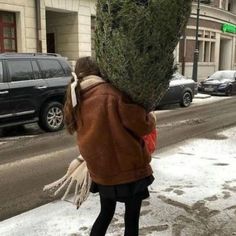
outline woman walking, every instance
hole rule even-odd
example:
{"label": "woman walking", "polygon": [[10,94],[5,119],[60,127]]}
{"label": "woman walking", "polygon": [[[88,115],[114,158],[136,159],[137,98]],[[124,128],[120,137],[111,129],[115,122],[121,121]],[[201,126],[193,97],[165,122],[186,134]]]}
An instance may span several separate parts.
{"label": "woman walking", "polygon": [[125,224],[125,236],[137,236],[139,229],[139,219],[142,200],[149,197],[148,187],[153,181],[152,170],[150,165],[151,157],[146,148],[142,137],[150,133],[155,129],[155,119],[151,113],[147,114],[143,108],[133,103],[123,94],[102,78],[98,67],[95,61],[89,57],[78,58],[75,68],[75,73],[74,80],[68,88],[65,106],[65,122],[67,129],[70,134],[76,133],[78,146],[81,154],[86,162],[88,170],[92,180],[92,183],[90,191],[94,193],[98,192],[100,197],[101,210],[91,230],[90,236],[104,236],[113,217],[115,210],[117,201],[125,203],[125,214],[124,218]]}

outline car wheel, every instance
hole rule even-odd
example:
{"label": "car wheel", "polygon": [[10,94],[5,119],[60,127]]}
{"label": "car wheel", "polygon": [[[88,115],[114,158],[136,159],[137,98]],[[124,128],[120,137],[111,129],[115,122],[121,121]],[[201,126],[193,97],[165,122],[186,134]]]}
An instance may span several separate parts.
{"label": "car wheel", "polygon": [[232,86],[229,86],[226,90],[226,92],[225,92],[227,96],[231,96],[232,94]]}
{"label": "car wheel", "polygon": [[46,106],[43,107],[40,115],[38,125],[39,123],[40,128],[41,128],[46,131],[51,132],[53,132],[61,130],[63,128],[64,124],[63,106],[61,103],[57,102],[50,102],[44,105]]}
{"label": "car wheel", "polygon": [[190,106],[190,105],[192,101],[192,96],[190,92],[184,92],[183,97],[182,95],[182,99],[180,103],[180,104],[182,107],[186,107]]}

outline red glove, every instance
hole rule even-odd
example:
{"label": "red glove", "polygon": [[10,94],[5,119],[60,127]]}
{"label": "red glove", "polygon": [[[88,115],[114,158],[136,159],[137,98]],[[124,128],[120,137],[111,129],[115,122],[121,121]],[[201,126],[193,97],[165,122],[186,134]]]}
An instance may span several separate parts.
{"label": "red glove", "polygon": [[150,155],[151,154],[155,151],[155,150],[157,146],[156,144],[157,136],[157,131],[155,128],[150,134],[143,136],[143,139],[145,143],[147,149]]}

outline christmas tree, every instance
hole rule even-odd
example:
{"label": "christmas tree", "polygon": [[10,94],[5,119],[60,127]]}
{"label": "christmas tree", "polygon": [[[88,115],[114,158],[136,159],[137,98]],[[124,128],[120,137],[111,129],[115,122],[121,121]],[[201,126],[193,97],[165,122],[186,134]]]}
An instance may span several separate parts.
{"label": "christmas tree", "polygon": [[115,87],[124,92],[136,103],[142,106],[148,111],[153,110],[156,106],[166,91],[170,80],[175,70],[174,61],[174,50],[185,27],[191,11],[191,6],[192,0],[98,0],[97,5],[97,13],[95,37],[95,43],[96,59],[105,78],[111,82]]}

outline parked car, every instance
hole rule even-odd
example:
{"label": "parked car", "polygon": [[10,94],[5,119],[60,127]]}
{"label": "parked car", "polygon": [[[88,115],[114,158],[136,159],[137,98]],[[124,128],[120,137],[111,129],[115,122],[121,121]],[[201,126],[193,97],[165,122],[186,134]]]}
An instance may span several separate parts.
{"label": "parked car", "polygon": [[4,127],[37,122],[42,129],[46,131],[57,131],[63,128],[63,104],[67,85],[71,79],[71,69],[66,59],[57,54],[22,53],[4,53],[0,55],[0,128]]}
{"label": "parked car", "polygon": [[236,71],[232,70],[221,70],[223,71],[218,71],[213,74],[199,84],[198,90],[205,93],[214,94],[222,94],[230,96],[236,92]]}
{"label": "parked car", "polygon": [[173,104],[178,103],[183,107],[189,107],[195,94],[197,94],[197,83],[192,80],[193,79],[188,79],[179,73],[175,73],[170,81],[168,90],[159,103],[158,106],[169,104]]}

